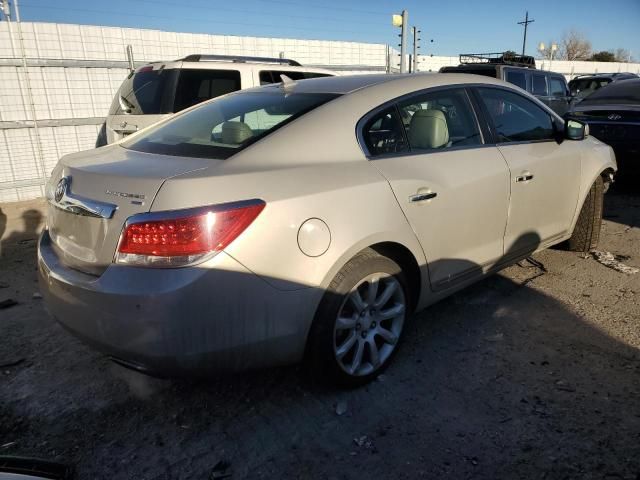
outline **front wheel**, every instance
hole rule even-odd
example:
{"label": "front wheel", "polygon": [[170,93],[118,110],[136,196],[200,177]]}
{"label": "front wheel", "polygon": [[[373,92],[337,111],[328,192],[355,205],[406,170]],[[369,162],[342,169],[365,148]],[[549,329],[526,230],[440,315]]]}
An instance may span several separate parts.
{"label": "front wheel", "polygon": [[568,249],[572,251],[584,252],[586,253],[596,248],[598,244],[600,235],[603,212],[604,188],[604,183],[603,178],[599,176],[591,187],[583,205],[581,210],[572,235],[568,241]]}
{"label": "front wheel", "polygon": [[397,349],[403,333],[410,305],[406,280],[400,266],[394,261],[371,250],[365,250],[357,255],[344,266],[332,281],[318,309],[310,334],[307,352],[307,360],[314,376],[332,380],[344,386],[357,386],[366,383],[381,373],[389,364]]}

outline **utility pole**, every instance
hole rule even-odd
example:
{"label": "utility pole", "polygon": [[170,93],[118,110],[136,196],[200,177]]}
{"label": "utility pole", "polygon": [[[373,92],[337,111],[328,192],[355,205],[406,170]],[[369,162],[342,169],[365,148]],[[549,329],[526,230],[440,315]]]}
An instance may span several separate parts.
{"label": "utility pole", "polygon": [[528,15],[528,10],[526,13],[525,20],[521,22],[518,22],[519,25],[524,25],[524,33],[523,44],[522,53],[523,57],[525,55],[525,51],[527,34],[528,24],[532,23],[536,20],[531,19],[530,21]]}
{"label": "utility pole", "polygon": [[401,28],[401,32],[399,35],[401,38],[401,43],[398,45],[401,47],[400,58],[400,73],[407,73],[407,61],[406,57],[407,53],[408,17],[408,12],[405,10],[403,10],[401,15],[396,14],[392,15],[392,22],[393,26]]}
{"label": "utility pole", "polygon": [[417,72],[418,62],[418,56],[419,42],[421,39],[417,36],[422,32],[415,27],[412,27],[413,43],[413,61],[412,72]]}

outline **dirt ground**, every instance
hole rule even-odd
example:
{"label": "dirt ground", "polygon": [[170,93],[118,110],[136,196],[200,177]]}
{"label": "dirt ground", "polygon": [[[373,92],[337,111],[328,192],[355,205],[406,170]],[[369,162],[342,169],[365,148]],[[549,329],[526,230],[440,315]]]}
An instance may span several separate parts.
{"label": "dirt ground", "polygon": [[[547,272],[527,262],[512,267],[414,316],[402,349],[384,376],[367,387],[348,392],[312,387],[297,367],[196,382],[151,379],[121,368],[81,344],[46,316],[37,293],[34,234],[14,235],[3,242],[0,273],[0,301],[13,297],[19,304],[0,311],[0,364],[18,363],[0,368],[0,455],[31,455],[71,463],[81,479],[197,479],[222,478],[224,461],[232,478],[299,479],[421,478],[528,479],[640,479],[640,275],[624,274],[599,264],[596,259],[554,249],[535,255]],[[614,253],[628,265],[640,267],[640,196],[610,192],[607,196],[601,249]]]}

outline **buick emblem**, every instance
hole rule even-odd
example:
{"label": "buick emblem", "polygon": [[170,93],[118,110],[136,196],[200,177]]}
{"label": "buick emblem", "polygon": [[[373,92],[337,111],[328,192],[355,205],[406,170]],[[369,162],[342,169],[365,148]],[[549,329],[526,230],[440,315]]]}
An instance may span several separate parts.
{"label": "buick emblem", "polygon": [[614,113],[613,113],[608,116],[608,119],[613,121],[620,120],[622,118],[621,115]]}
{"label": "buick emblem", "polygon": [[120,125],[121,128],[126,128],[127,124],[128,125],[126,121],[123,121]]}
{"label": "buick emblem", "polygon": [[69,178],[68,177],[64,177],[59,180],[54,193],[54,198],[56,202],[60,202],[64,196],[67,190],[69,182]]}

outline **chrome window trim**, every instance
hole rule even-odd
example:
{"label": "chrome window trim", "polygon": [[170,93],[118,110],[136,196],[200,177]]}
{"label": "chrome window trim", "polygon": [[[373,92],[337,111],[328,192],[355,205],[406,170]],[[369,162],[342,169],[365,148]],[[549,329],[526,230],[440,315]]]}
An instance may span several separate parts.
{"label": "chrome window trim", "polygon": [[[408,93],[387,101],[379,105],[360,118],[356,124],[356,137],[361,150],[368,160],[374,160],[409,156],[426,155],[451,151],[457,151],[481,148],[489,146],[495,146],[495,144],[487,143],[483,131],[478,114],[475,110],[474,104],[466,88],[476,85],[464,83],[462,84],[453,84],[427,88]],[[398,108],[398,104],[407,99],[418,96],[445,90],[452,90],[454,89],[462,89],[472,113],[479,133],[481,143],[477,145],[470,145],[451,147],[444,149],[438,149],[431,151],[411,151],[407,140],[407,146],[409,150],[405,152],[392,153],[380,155],[372,155],[369,151],[365,143],[363,129],[365,124],[373,117],[379,113],[391,107]],[[406,130],[403,124],[403,134],[406,139]]]}

